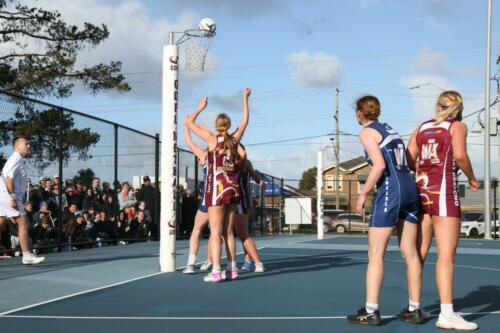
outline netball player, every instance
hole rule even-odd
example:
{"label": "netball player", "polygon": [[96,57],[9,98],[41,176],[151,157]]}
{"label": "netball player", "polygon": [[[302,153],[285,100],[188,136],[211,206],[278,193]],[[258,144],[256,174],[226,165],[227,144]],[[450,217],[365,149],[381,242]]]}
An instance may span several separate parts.
{"label": "netball player", "polygon": [[212,272],[207,275],[204,280],[208,282],[223,282],[220,265],[221,251],[221,237],[223,236],[229,249],[228,260],[230,267],[229,277],[226,273],[227,278],[238,279],[238,271],[236,265],[236,249],[233,231],[233,224],[236,205],[240,202],[241,192],[238,178],[239,164],[238,144],[243,136],[249,120],[249,112],[248,103],[251,90],[247,87],[243,93],[243,118],[235,134],[230,134],[231,120],[226,114],[219,114],[216,119],[214,133],[199,126],[195,122],[197,117],[207,106],[208,98],[203,98],[200,102],[199,106],[192,115],[188,117],[186,123],[190,130],[208,144],[207,162],[208,166],[207,177],[207,184],[205,194],[205,203],[208,208],[208,214],[211,233],[209,243],[211,249],[213,265]]}
{"label": "netball player", "polygon": [[366,304],[356,314],[348,316],[348,320],[353,323],[367,325],[379,325],[381,321],[378,303],[381,288],[384,276],[384,258],[388,242],[393,230],[400,220],[404,223],[400,244],[401,252],[406,262],[410,314],[404,320],[413,323],[419,323],[423,322],[422,313],[419,307],[421,284],[421,264],[416,245],[419,203],[419,196],[415,183],[411,177],[409,168],[407,164],[406,153],[404,144],[398,133],[387,124],[383,124],[377,121],[381,112],[379,100],[373,96],[364,96],[356,102],[356,116],[358,123],[364,127],[359,135],[360,140],[364,147],[367,160],[372,167],[356,205],[356,209],[359,213],[363,213],[363,208],[369,192],[377,185],[377,191],[374,196],[372,212],[369,223],[368,240],[369,244],[368,257],[369,258],[366,276]]}
{"label": "netball player", "polygon": [[408,149],[410,161],[417,168],[417,184],[421,199],[424,216],[420,225],[419,250],[423,262],[425,262],[431,243],[433,235],[435,235],[437,255],[436,272],[436,281],[439,292],[440,302],[440,313],[436,326],[443,329],[468,330],[474,330],[478,328],[477,323],[469,322],[453,310],[453,296],[454,262],[460,234],[460,219],[461,215],[460,202],[457,187],[457,168],[461,169],[468,179],[471,191],[477,191],[480,185],[476,178],[466,149],[467,129],[466,125],[462,122],[463,101],[461,95],[455,91],[445,91],[439,96],[435,109],[435,118],[420,125],[409,140]]}

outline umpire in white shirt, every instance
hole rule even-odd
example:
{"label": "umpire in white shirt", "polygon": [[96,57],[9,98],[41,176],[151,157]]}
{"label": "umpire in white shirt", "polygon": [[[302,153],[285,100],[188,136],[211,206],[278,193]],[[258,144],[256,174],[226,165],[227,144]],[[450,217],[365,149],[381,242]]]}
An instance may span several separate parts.
{"label": "umpire in white shirt", "polygon": [[29,153],[30,145],[27,137],[23,136],[15,136],[13,140],[13,145],[14,151],[5,164],[0,179],[0,216],[13,219],[18,228],[19,241],[23,255],[22,263],[26,265],[31,265],[40,263],[46,259],[43,257],[38,257],[30,252],[30,247],[31,241],[28,234],[29,224],[24,208],[23,199],[26,193],[27,179],[27,174],[24,157]]}

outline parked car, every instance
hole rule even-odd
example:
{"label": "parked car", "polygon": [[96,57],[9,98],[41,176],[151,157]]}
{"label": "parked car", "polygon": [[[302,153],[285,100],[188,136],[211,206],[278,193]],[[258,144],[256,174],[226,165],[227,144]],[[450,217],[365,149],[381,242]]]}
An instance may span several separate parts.
{"label": "parked car", "polygon": [[368,231],[368,219],[359,214],[351,213],[352,214],[346,213],[348,214],[340,214],[332,221],[331,225],[331,229],[340,234],[344,233],[347,231]]}
{"label": "parked car", "polygon": [[[464,213],[462,217],[461,226],[461,235],[465,235],[467,237],[476,237],[484,235],[485,231],[484,220],[484,214],[476,212],[470,212],[468,213]],[[491,224],[492,237],[495,233],[495,223],[498,229],[499,225],[500,227],[500,223],[497,219],[496,223],[492,213]],[[497,233],[498,236],[498,230]]]}

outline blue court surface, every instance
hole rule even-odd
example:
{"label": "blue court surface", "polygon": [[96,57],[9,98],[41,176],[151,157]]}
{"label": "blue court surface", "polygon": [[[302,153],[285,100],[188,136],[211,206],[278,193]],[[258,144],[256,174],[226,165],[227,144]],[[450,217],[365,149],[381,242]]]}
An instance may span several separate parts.
{"label": "blue court surface", "polygon": [[[386,274],[380,302],[381,312],[385,319],[383,325],[376,327],[359,327],[346,322],[345,316],[355,312],[364,302],[364,283],[367,258],[367,238],[360,236],[331,236],[319,241],[310,236],[265,237],[256,239],[266,269],[265,273],[242,273],[238,281],[210,284],[203,282],[203,272],[186,277],[179,271],[175,273],[158,273],[158,243],[147,243],[50,254],[45,264],[35,267],[23,267],[18,259],[0,260],[0,332],[189,332],[436,332],[435,317],[424,324],[417,326],[401,322],[394,317],[407,303],[405,265],[400,256],[396,239],[391,240],[386,258]],[[498,332],[500,328],[500,241],[461,240],[456,263],[455,309],[479,324],[481,332]],[[435,255],[433,250],[424,269],[423,306],[435,316],[440,310],[434,279]],[[178,243],[178,267],[184,266],[187,256],[187,241]],[[203,260],[207,241],[202,241],[199,257]]]}

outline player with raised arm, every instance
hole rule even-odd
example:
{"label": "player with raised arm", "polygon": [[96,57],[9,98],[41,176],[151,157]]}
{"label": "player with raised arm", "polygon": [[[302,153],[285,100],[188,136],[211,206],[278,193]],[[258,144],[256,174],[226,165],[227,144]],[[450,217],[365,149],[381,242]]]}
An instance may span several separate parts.
{"label": "player with raised arm", "polygon": [[220,263],[221,259],[221,237],[223,236],[229,249],[228,258],[228,267],[230,271],[226,274],[226,278],[237,279],[238,275],[236,264],[236,248],[233,231],[233,224],[236,205],[240,202],[241,192],[238,178],[240,155],[238,145],[243,136],[249,121],[249,108],[248,104],[251,90],[247,87],[243,93],[243,118],[235,133],[230,135],[231,119],[225,114],[218,114],[215,123],[215,132],[213,133],[196,124],[196,118],[207,107],[208,97],[202,98],[198,107],[192,115],[188,116],[186,123],[190,130],[208,144],[207,162],[208,166],[207,177],[207,183],[205,195],[205,202],[208,208],[208,214],[211,233],[210,234],[209,245],[211,249],[213,263],[212,272],[205,277],[206,282],[219,282],[223,281]]}

